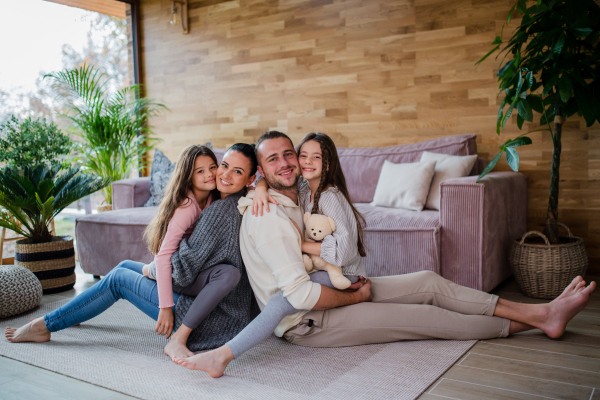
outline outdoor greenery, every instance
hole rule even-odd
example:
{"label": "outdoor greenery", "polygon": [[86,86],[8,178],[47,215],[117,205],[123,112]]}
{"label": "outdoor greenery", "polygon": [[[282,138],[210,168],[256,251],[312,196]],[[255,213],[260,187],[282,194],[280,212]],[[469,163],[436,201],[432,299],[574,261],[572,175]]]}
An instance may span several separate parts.
{"label": "outdoor greenery", "polygon": [[[501,151],[478,178],[481,179],[495,167],[504,152],[509,166],[517,172],[520,164],[517,147],[533,143],[527,134],[538,131],[549,131],[553,142],[553,153],[549,202],[545,234],[552,243],[558,243],[558,197],[562,128],[566,119],[576,114],[584,118],[588,127],[600,120],[600,47],[598,41],[600,34],[600,6],[593,0],[519,0],[510,10],[506,24],[510,23],[515,10],[523,16],[520,23],[507,43],[499,35],[492,43],[495,47],[480,60],[478,64],[500,49],[501,45],[506,44],[498,55],[505,53],[498,70],[501,93],[505,95],[499,107],[496,130],[499,135],[515,109],[517,109],[516,125],[521,129],[526,121],[532,122],[534,111],[540,114],[540,129],[525,133],[514,139],[509,140],[500,147]],[[513,58],[504,62],[509,54]]]}
{"label": "outdoor greenery", "polygon": [[71,139],[60,131],[54,123],[47,123],[45,119],[39,120],[33,120],[29,117],[20,123],[16,117],[12,116],[10,120],[0,127],[0,162],[5,163],[18,169],[41,164],[48,166],[66,158],[71,152],[73,145]]}
{"label": "outdoor greenery", "polygon": [[[138,97],[139,85],[130,86],[114,92],[109,92],[109,78],[92,66],[84,65],[77,68],[46,75],[53,80],[53,86],[60,94],[69,100],[69,111],[67,115],[78,129],[77,133],[83,140],[79,148],[81,155],[79,161],[91,171],[112,181],[116,181],[128,177],[131,171],[139,170],[144,167],[141,161],[144,153],[154,147],[157,141],[148,124],[149,119],[167,108],[162,104],[157,103],[150,99]],[[103,188],[104,199],[108,204],[112,204],[112,194],[111,185]]]}
{"label": "outdoor greenery", "polygon": [[30,239],[31,243],[39,243],[50,242],[52,238],[49,227],[50,221],[65,208],[72,203],[108,185],[109,179],[101,178],[96,175],[83,173],[80,166],[67,167],[63,164],[56,164],[49,167],[41,164],[34,167],[27,167],[20,169],[10,166],[0,167],[0,227],[4,227]]}

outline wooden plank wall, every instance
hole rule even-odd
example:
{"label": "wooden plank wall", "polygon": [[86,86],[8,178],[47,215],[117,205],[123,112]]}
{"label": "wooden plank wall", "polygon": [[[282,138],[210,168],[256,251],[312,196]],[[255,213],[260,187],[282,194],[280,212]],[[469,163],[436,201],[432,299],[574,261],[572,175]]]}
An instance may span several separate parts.
{"label": "wooden plank wall", "polygon": [[[166,0],[141,0],[142,48],[143,75],[149,95],[166,103],[173,111],[152,120],[155,130],[164,141],[159,147],[173,160],[186,144],[210,141],[218,148],[240,141],[251,142],[268,129],[282,130],[298,142],[305,133],[317,130],[331,135],[339,146],[386,146],[420,141],[453,134],[477,133],[479,155],[491,159],[500,144],[519,133],[514,120],[499,137],[494,132],[498,104],[495,74],[498,62],[492,59],[476,69],[474,63],[489,50],[493,38],[499,34],[511,3],[507,0],[278,0],[190,1],[190,35],[183,35],[180,26],[169,26],[171,2]],[[587,242],[591,270],[600,271],[600,126],[586,127],[580,119],[571,118],[565,128],[561,172],[560,219]],[[548,133],[532,134],[534,144],[521,151],[521,169],[529,178],[529,229],[541,229],[546,213],[552,145]],[[509,169],[503,161],[499,169]]]}

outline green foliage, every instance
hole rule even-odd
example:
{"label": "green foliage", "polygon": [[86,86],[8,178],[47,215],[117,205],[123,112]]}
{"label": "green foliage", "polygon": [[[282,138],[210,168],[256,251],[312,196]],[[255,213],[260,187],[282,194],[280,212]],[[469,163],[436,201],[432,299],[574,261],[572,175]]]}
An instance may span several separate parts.
{"label": "green foliage", "polygon": [[50,166],[41,164],[34,167],[27,167],[20,169],[10,166],[0,167],[0,227],[4,227],[21,235],[28,237],[32,243],[40,243],[52,241],[49,229],[50,221],[65,208],[72,203],[105,187],[109,183],[109,179],[104,179],[92,174],[83,173],[80,166],[68,167],[62,164],[57,164]]}
{"label": "green foliage", "polygon": [[20,169],[30,166],[41,164],[49,165],[53,164],[69,155],[73,146],[71,139],[60,131],[57,126],[52,123],[47,123],[45,119],[39,120],[33,120],[29,118],[20,123],[16,117],[12,116],[10,120],[0,127],[0,161],[7,164]]}
{"label": "green foliage", "polygon": [[[550,125],[556,116],[567,118],[575,114],[583,117],[588,127],[600,119],[600,51],[597,45],[600,34],[600,8],[594,0],[519,0],[510,11],[507,20],[508,24],[515,10],[522,15],[521,23],[506,44],[499,35],[492,43],[495,47],[476,64],[479,64],[505,44],[498,55],[505,53],[497,72],[500,90],[504,95],[498,113],[496,131],[498,135],[514,111],[517,110],[517,124],[520,130],[525,121],[533,122],[533,112],[540,114],[540,125],[546,125],[552,136],[556,148],[560,138]],[[510,140],[501,147],[501,154],[507,151],[507,160],[514,171],[518,170],[518,154],[514,146],[507,146]],[[479,180],[491,170],[493,166],[480,175]],[[512,59],[504,61],[510,53]]]}
{"label": "green foliage", "polygon": [[[130,86],[113,93],[108,93],[106,76],[94,67],[84,65],[78,68],[45,75],[54,81],[54,88],[62,95],[70,99],[70,111],[68,116],[78,129],[78,134],[83,138],[83,143],[79,148],[81,156],[78,160],[93,172],[112,181],[126,178],[130,172],[145,167],[141,162],[143,154],[154,147],[157,141],[148,125],[149,119],[168,108],[147,98],[138,97],[139,85]],[[104,198],[108,204],[112,204],[112,194],[110,185],[103,189]]]}

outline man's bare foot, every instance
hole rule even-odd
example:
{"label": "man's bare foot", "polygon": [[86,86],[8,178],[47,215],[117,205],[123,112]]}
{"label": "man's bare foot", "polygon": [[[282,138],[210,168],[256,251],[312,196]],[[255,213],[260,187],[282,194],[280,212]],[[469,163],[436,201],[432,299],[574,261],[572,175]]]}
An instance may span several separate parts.
{"label": "man's bare foot", "polygon": [[172,359],[177,358],[181,359],[194,356],[194,353],[189,350],[184,343],[177,340],[171,339],[168,343],[164,348],[164,353]]}
{"label": "man's bare foot", "polygon": [[7,327],[5,331],[5,337],[10,341],[14,343],[23,342],[45,342],[50,340],[51,334],[46,328],[43,317],[35,319],[18,329]]}
{"label": "man's bare foot", "polygon": [[173,361],[191,370],[199,370],[207,372],[212,378],[217,378],[222,376],[227,366],[234,358],[231,349],[226,345],[208,352],[195,355],[194,356],[182,359],[176,358]]}
{"label": "man's bare foot", "polygon": [[538,327],[551,338],[559,338],[563,334],[568,323],[572,318],[585,308],[589,301],[591,293],[596,289],[596,282],[591,282],[588,286],[580,290],[575,293],[564,297],[559,300],[546,304],[542,312],[542,321]]}
{"label": "man's bare foot", "polygon": [[563,293],[553,300],[553,302],[557,301],[566,297],[574,295],[585,287],[585,282],[581,276],[578,276],[573,279],[573,281],[564,289]]}

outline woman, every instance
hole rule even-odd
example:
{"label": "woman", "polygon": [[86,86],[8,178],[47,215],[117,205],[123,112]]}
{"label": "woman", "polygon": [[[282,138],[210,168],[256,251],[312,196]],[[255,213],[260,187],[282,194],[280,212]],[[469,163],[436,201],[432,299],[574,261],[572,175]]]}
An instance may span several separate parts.
{"label": "woman", "polygon": [[[245,144],[236,144],[227,151],[216,173],[217,187],[221,198],[201,213],[191,236],[181,241],[179,248],[172,256],[173,282],[182,287],[191,285],[202,272],[216,265],[227,264],[234,266],[240,273],[239,283],[194,330],[189,337],[190,349],[194,351],[220,346],[233,337],[251,321],[253,310],[253,295],[239,250],[239,230],[242,218],[237,208],[238,199],[245,194],[247,186],[253,182],[257,164],[253,146]],[[156,321],[159,314],[159,301],[156,281],[145,278],[142,274],[143,263],[136,265],[122,263],[99,282],[65,305],[17,329],[7,328],[4,335],[10,342],[41,342],[50,341],[51,333],[73,326],[97,316],[121,298],[127,300]],[[174,294],[175,327],[179,326],[194,300],[191,296]]]}

